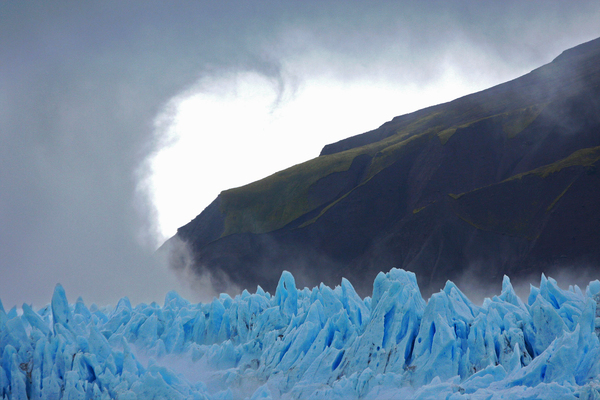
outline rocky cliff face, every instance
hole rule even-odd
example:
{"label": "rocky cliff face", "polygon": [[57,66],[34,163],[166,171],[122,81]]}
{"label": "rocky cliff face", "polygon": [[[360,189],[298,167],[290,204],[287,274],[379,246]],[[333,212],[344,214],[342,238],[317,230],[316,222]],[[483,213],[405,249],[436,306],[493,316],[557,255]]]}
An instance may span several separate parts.
{"label": "rocky cliff face", "polygon": [[[283,269],[291,271],[302,286],[339,283],[342,276],[359,283],[356,290],[365,295],[378,271],[398,267],[414,271],[425,295],[439,289],[447,279],[501,280],[503,273],[517,278],[554,272],[563,267],[580,272],[600,263],[600,38],[561,53],[554,61],[510,82],[446,103],[395,118],[377,129],[326,146],[319,157],[243,187],[224,191],[207,209],[179,231],[166,247],[178,240],[188,245],[192,269],[197,272],[210,271],[218,290],[229,280],[245,288],[260,285],[267,290],[273,290]],[[181,268],[182,256],[171,246],[173,265]]]}

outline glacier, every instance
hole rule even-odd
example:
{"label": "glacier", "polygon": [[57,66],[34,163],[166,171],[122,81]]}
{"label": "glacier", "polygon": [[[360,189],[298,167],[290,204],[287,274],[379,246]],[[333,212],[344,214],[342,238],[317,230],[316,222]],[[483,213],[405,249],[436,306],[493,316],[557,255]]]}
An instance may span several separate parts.
{"label": "glacier", "polygon": [[293,275],[284,271],[273,296],[259,287],[253,295],[246,290],[233,298],[224,293],[209,303],[192,304],[174,292],[168,292],[162,307],[156,303],[133,305],[125,297],[114,307],[86,306],[81,298],[69,305],[64,289],[57,284],[50,304],[36,311],[27,305],[6,311],[0,301],[0,399],[212,399],[216,400],[259,399],[600,399],[600,280],[591,281],[585,291],[574,285],[563,291],[553,279],[542,275],[539,287],[532,286],[526,303],[517,296],[508,277],[504,277],[500,294],[476,306],[450,280],[441,291],[424,301],[413,273],[397,269],[376,276],[371,297],[361,298],[345,278],[339,286],[297,289]]}

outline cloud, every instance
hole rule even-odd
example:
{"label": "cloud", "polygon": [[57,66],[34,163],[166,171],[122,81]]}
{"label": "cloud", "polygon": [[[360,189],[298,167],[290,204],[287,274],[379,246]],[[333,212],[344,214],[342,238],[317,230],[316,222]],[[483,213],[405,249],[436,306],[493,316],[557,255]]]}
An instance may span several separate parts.
{"label": "cloud", "polygon": [[468,76],[479,82],[508,79],[553,58],[563,49],[600,35],[598,26],[599,8],[595,2],[578,2],[578,8],[563,2],[479,2],[466,10],[461,2],[305,2],[185,1],[170,5],[159,1],[101,2],[3,2],[0,22],[0,150],[0,298],[8,306],[25,302],[40,306],[49,301],[55,282],[62,282],[70,296],[82,295],[87,302],[115,303],[118,296],[129,295],[133,302],[154,299],[175,286],[166,270],[153,277],[147,270],[152,263],[151,237],[156,230],[155,206],[138,187],[149,173],[147,161],[165,142],[152,123],[172,98],[179,96],[204,77],[253,72],[275,82],[276,104],[312,82],[334,76],[337,82],[372,81],[426,86],[450,70],[460,77]]}

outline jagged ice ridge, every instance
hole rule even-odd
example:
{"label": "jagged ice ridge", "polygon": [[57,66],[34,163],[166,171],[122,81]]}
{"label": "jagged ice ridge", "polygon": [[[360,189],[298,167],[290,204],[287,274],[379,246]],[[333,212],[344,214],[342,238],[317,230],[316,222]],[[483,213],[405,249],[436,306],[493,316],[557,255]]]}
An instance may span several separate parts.
{"label": "jagged ice ridge", "polygon": [[501,294],[476,306],[451,282],[426,302],[422,297],[413,273],[393,268],[388,274],[380,273],[374,281],[373,296],[361,300],[347,279],[333,289],[326,286],[297,290],[292,274],[283,272],[274,297],[259,287],[254,295],[246,291],[234,298],[224,294],[207,304],[192,304],[170,291],[162,308],[155,303],[132,306],[126,297],[113,308],[86,307],[81,299],[69,306],[64,289],[57,284],[51,304],[36,312],[28,305],[5,312],[0,302],[0,399],[349,399],[515,399],[600,399],[600,308],[600,281],[591,282],[584,293],[576,286],[562,291],[553,279],[542,276],[539,288],[533,286],[526,305],[517,297],[507,276],[503,281]]}

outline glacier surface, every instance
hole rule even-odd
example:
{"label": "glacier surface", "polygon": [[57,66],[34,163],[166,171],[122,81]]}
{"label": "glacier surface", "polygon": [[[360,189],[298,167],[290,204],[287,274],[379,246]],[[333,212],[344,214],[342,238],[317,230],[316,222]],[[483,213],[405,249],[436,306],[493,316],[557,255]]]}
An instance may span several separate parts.
{"label": "glacier surface", "polygon": [[292,274],[283,272],[274,296],[258,288],[254,295],[246,291],[234,298],[224,294],[207,304],[192,304],[173,292],[168,294],[162,307],[155,303],[132,306],[126,297],[114,307],[86,306],[81,298],[69,305],[64,289],[58,284],[49,305],[35,312],[29,305],[6,312],[0,301],[0,398],[5,399],[323,399],[600,399],[600,281],[592,281],[584,292],[576,286],[563,291],[553,279],[542,276],[539,288],[532,286],[526,303],[520,300],[506,276],[503,281],[501,294],[476,306],[451,282],[427,301],[422,298],[414,273],[396,269],[375,278],[372,297],[361,299],[346,279],[338,286],[297,289]]}

